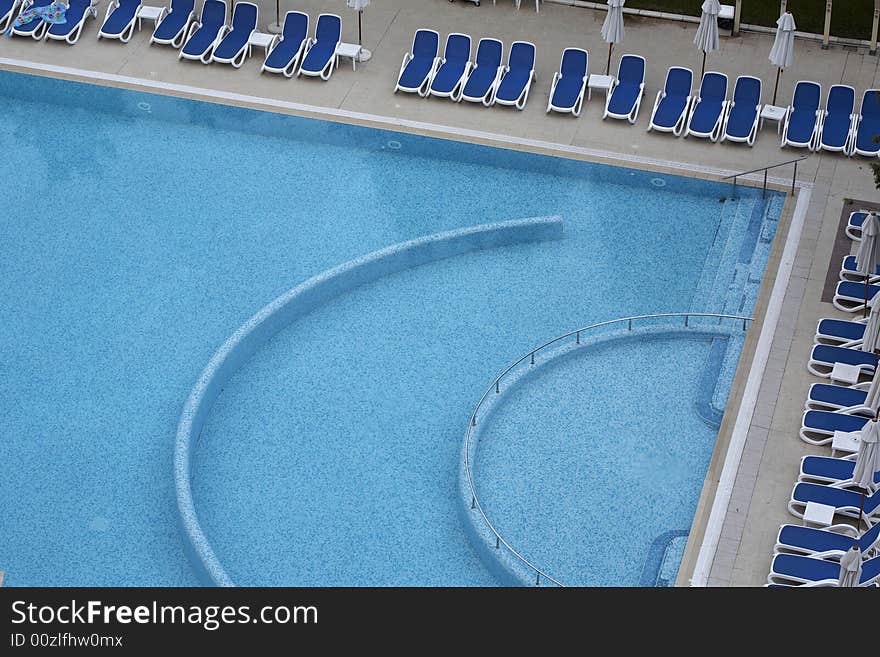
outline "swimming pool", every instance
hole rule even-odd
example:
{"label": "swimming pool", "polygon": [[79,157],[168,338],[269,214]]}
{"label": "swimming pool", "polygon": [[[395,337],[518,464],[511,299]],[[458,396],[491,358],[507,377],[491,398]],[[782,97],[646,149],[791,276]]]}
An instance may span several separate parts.
{"label": "swimming pool", "polygon": [[[729,200],[729,187],[699,180],[5,72],[0,74],[0,173],[21,185],[21,199],[3,213],[1,321],[14,329],[0,336],[2,404],[0,457],[7,466],[0,490],[7,512],[7,539],[0,543],[0,567],[10,585],[197,585],[178,524],[172,468],[175,429],[189,391],[218,346],[258,309],[311,276],[390,244],[489,222],[553,215],[563,217],[564,238],[474,251],[393,273],[329,300],[276,335],[234,374],[219,395],[193,454],[193,496],[203,529],[232,579],[238,584],[353,585],[490,585],[496,582],[476,553],[458,516],[456,478],[465,422],[481,390],[501,368],[532,346],[576,326],[630,314],[684,310],[750,313],[784,197],[772,193],[765,202],[748,190]],[[692,498],[678,502],[682,518],[692,516],[706,466],[700,461],[688,473]],[[733,372],[730,365],[717,367],[714,406],[722,408]],[[741,344],[732,341],[715,360],[735,364]],[[693,425],[698,442],[710,453],[715,433]],[[673,406],[658,421],[679,422]]]}

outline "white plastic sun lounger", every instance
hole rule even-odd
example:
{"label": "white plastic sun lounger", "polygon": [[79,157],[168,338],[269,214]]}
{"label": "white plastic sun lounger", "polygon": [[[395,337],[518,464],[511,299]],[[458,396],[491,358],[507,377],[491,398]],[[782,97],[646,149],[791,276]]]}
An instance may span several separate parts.
{"label": "white plastic sun lounger", "polygon": [[[838,283],[835,294],[832,300],[833,305],[840,310],[851,313],[863,311],[865,308],[866,291],[864,283],[849,281],[842,281]],[[880,286],[869,284],[867,288],[867,298],[869,303],[880,289]]]}
{"label": "white plastic sun lounger", "polygon": [[656,130],[662,132],[669,132],[676,136],[680,136],[684,130],[692,100],[691,89],[693,78],[693,73],[690,69],[681,67],[672,67],[668,70],[663,90],[658,91],[647,131]]}
{"label": "white plastic sun lounger", "polygon": [[807,368],[811,374],[829,379],[835,363],[842,363],[855,366],[860,369],[863,376],[866,380],[873,376],[875,367],[875,358],[874,354],[855,349],[820,344],[813,347]]}
{"label": "white plastic sun lounger", "polygon": [[66,14],[66,22],[50,25],[45,33],[45,38],[65,42],[71,45],[77,43],[87,19],[97,17],[96,4],[92,4],[92,0],[70,0]]}
{"label": "white plastic sun lounger", "polygon": [[[117,39],[123,43],[127,43],[133,35],[138,22],[138,14],[141,7],[141,0],[111,0],[107,7],[104,20],[96,38]],[[161,8],[160,17],[164,14],[165,8]]]}
{"label": "white plastic sun lounger", "polygon": [[548,113],[552,111],[571,114],[575,117],[579,116],[581,111],[587,86],[589,58],[588,51],[578,48],[566,48],[562,54],[559,71],[555,73],[552,81],[549,100],[546,111]]}
{"label": "white plastic sun lounger", "polygon": [[411,52],[405,53],[399,72],[394,92],[400,91],[417,94],[423,97],[427,97],[432,80],[442,60],[439,56],[439,33],[433,30],[419,29],[414,36]]}
{"label": "white plastic sun lounger", "polygon": [[636,123],[643,95],[645,83],[645,59],[639,55],[629,54],[624,54],[620,60],[617,74],[614,78],[611,89],[606,96],[606,100],[603,119],[608,117],[627,121],[632,124]]}
{"label": "white plastic sun lounger", "polygon": [[845,231],[848,237],[855,241],[861,241],[862,230],[862,226],[869,212],[865,210],[859,210],[850,213]]}

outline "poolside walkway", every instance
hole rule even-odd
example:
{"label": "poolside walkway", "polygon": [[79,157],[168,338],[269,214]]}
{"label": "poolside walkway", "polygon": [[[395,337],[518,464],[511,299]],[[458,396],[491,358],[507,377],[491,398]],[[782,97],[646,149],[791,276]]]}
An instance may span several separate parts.
{"label": "poolside walkway", "polygon": [[[713,171],[743,171],[807,154],[792,149],[780,150],[775,124],[765,125],[753,149],[645,132],[655,96],[670,65],[690,66],[698,75],[701,57],[692,44],[695,25],[626,16],[626,39],[615,51],[640,53],[648,58],[645,97],[637,125],[601,120],[603,93],[595,94],[579,118],[545,114],[550,82],[564,46],[580,46],[591,51],[590,71],[604,72],[607,49],[599,34],[605,12],[545,3],[539,15],[526,2],[518,12],[508,0],[476,6],[469,2],[440,0],[374,0],[364,14],[364,44],[374,55],[354,71],[347,59],[328,82],[259,75],[262,56],[256,55],[240,69],[178,61],[172,48],[149,45],[150,22],[128,44],[94,39],[108,0],[100,0],[98,21],[90,21],[76,47],[57,42],[37,43],[25,38],[0,38],[0,68],[19,68],[12,60],[95,71],[160,83],[186,85],[275,100],[496,134],[613,154],[616,158],[656,160],[658,164],[687,163]],[[820,299],[843,205],[846,199],[875,200],[878,196],[865,159],[813,154],[799,167],[799,180],[813,184],[811,201],[744,455],[709,581],[713,585],[761,585],[766,579],[773,542],[780,523],[797,521],[785,507],[804,453],[828,453],[828,449],[808,447],[797,435],[807,389],[814,380],[805,368],[817,319],[842,314]],[[429,26],[444,35],[453,31],[500,38],[507,44],[516,39],[532,40],[537,46],[537,81],[524,111],[391,94],[401,61],[416,29]],[[781,78],[777,104],[787,104],[797,79],[813,79],[826,87],[842,81],[855,87],[859,98],[864,89],[877,86],[878,60],[863,49],[835,47],[823,52],[818,43],[797,41],[795,63]],[[721,51],[709,56],[707,67],[730,75],[752,74],[765,82],[764,100],[769,103],[776,72],[767,59],[773,35],[747,33],[737,39],[722,38]],[[357,40],[357,16],[340,0],[302,0],[282,3],[282,12],[296,8],[316,17],[322,10],[343,16],[343,40]],[[262,1],[260,27],[274,20],[274,3]],[[685,584],[693,560],[686,560],[679,582]],[[791,175],[786,168],[775,175]]]}

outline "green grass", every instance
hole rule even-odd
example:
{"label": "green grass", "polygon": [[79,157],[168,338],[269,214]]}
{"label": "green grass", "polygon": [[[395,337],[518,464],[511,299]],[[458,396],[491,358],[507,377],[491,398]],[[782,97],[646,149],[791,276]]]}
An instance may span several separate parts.
{"label": "green grass", "polygon": [[[869,39],[873,14],[873,0],[835,0],[832,15],[831,32],[832,36]],[[824,30],[825,0],[789,0],[788,9],[794,16],[798,30],[822,34]],[[776,0],[743,0],[741,22],[774,27],[779,15],[780,3]],[[700,15],[701,0],[627,0],[626,7],[669,12],[696,16]],[[722,4],[734,4],[734,0],[722,0]]]}

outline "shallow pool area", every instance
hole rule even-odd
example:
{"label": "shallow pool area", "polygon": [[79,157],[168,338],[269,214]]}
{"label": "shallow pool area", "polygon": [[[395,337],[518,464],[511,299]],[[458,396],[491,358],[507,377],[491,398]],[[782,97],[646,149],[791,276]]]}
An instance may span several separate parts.
{"label": "shallow pool area", "polygon": [[[449,230],[527,217],[561,216],[563,237],[475,250],[393,273],[334,296],[277,333],[226,382],[192,451],[192,490],[201,527],[233,581],[243,585],[496,585],[459,516],[458,471],[467,419],[481,393],[502,368],[539,343],[578,326],[628,315],[689,311],[751,315],[785,196],[742,188],[730,199],[730,186],[696,179],[0,71],[0,175],[22,187],[21,200],[2,211],[0,322],[13,329],[0,333],[0,458],[6,466],[0,485],[6,520],[0,560],[8,585],[199,585],[180,530],[173,478],[174,435],[187,395],[218,346],[260,308],[312,276],[389,245]],[[545,565],[578,574],[570,583],[635,585],[658,535],[688,529],[742,345],[741,334],[724,338],[633,340],[571,359],[513,394],[480,446],[479,484],[499,522]],[[584,423],[615,434],[624,426],[632,470],[617,469],[618,442],[596,443]],[[623,536],[630,542],[620,566],[596,551]],[[635,491],[658,468],[669,476],[646,502]],[[674,558],[661,556],[656,583],[674,580]],[[700,397],[705,413],[656,394],[665,387],[669,397]],[[530,417],[554,416],[552,437]],[[584,540],[581,556],[557,548]],[[544,440],[559,441],[558,449],[543,451]],[[591,404],[567,407],[586,396]]]}

